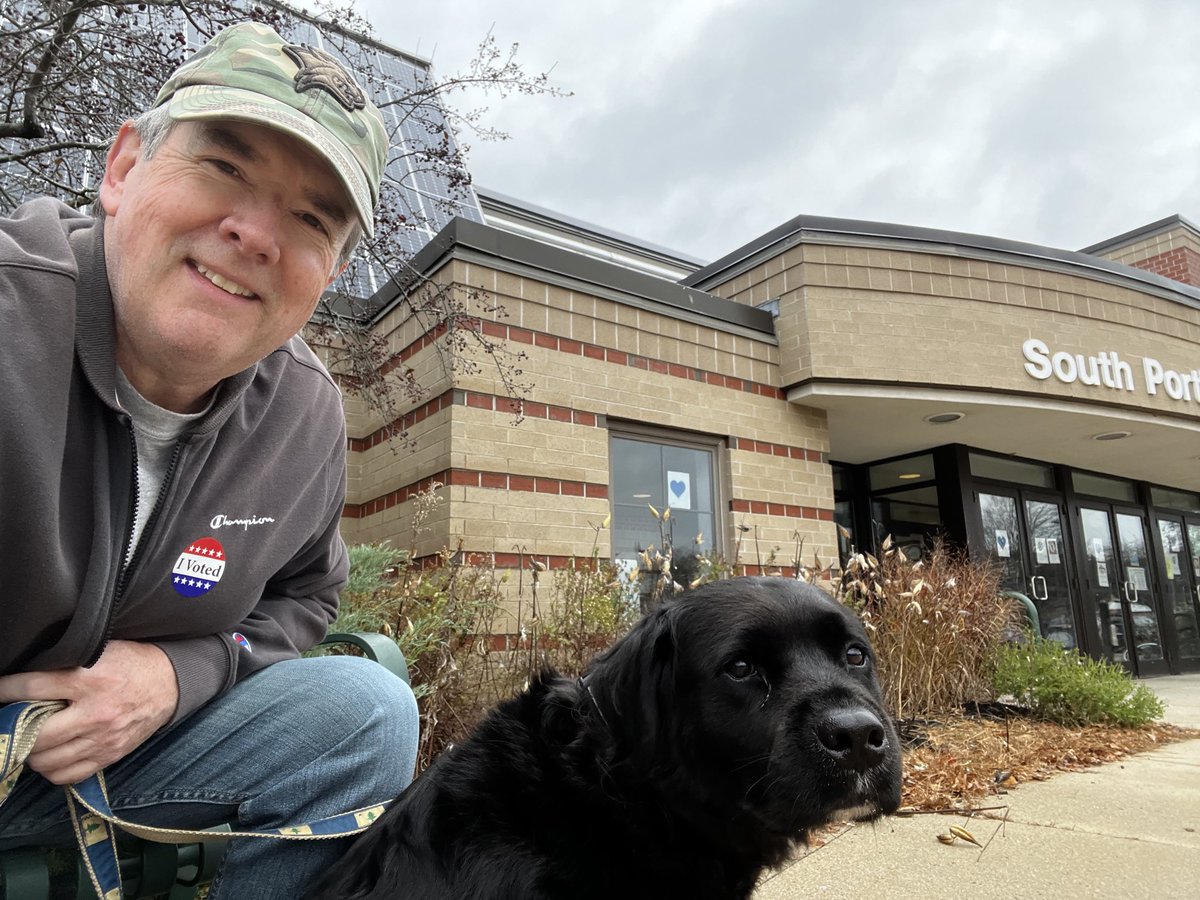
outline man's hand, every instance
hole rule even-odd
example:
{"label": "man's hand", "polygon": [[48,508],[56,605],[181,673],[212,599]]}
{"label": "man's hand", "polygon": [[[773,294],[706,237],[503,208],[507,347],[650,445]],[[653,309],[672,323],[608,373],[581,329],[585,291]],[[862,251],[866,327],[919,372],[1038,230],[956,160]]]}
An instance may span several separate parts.
{"label": "man's hand", "polygon": [[81,780],[129,754],[173,716],[179,696],[174,669],[165,653],[153,644],[124,641],[111,641],[93,667],[22,673],[0,677],[0,704],[18,700],[66,700],[69,706],[47,719],[26,764],[55,784],[70,784]]}

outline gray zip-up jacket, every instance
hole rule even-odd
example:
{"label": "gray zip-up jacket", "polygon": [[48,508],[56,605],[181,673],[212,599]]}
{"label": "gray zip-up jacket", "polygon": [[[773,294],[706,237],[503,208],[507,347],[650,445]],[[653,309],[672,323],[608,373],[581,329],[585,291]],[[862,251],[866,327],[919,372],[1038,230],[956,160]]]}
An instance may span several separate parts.
{"label": "gray zip-up jacket", "polygon": [[255,365],[223,382],[208,413],[180,437],[156,505],[127,566],[123,565],[132,533],[136,492],[136,450],[129,420],[116,401],[113,310],[103,253],[102,224],[47,198],[28,202],[0,224],[0,622],[0,674],[91,665],[111,638],[153,642],[166,652],[175,668],[180,694],[176,722],[245,676],[279,659],[293,657],[319,640],[334,617],[349,563],[338,529],[345,491],[345,423],[338,389],[310,349],[296,337]]}

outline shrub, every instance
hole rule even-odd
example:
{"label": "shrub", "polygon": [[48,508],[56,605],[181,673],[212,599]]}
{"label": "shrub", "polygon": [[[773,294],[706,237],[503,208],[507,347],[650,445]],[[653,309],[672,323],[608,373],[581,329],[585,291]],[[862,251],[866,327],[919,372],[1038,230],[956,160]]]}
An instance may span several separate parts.
{"label": "shrub", "polygon": [[546,612],[541,640],[542,661],[564,674],[579,675],[594,655],[610,645],[633,625],[639,614],[639,606],[634,587],[623,577],[620,568],[609,561],[600,559],[594,550],[589,564],[574,565],[554,571],[552,600]]}
{"label": "shrub", "polygon": [[999,596],[999,572],[992,563],[970,559],[965,553],[950,548],[938,541],[921,560],[913,562],[888,539],[884,540],[881,560],[863,552],[853,554],[835,585],[836,595],[860,614],[877,655],[879,675],[885,697],[897,718],[923,717],[960,709],[965,702],[990,696],[993,657],[1015,612],[1012,602]]}
{"label": "shrub", "polygon": [[390,627],[393,579],[399,569],[406,561],[407,555],[384,543],[349,546],[350,570],[347,583],[341,594],[338,617],[329,630],[348,632],[385,630]]}
{"label": "shrub", "polygon": [[[498,572],[491,556],[444,550],[437,559],[413,565],[410,554],[379,543],[350,547],[351,573],[342,595],[339,616],[331,631],[377,631],[393,636],[406,658],[421,717],[418,769],[422,770],[446,748],[461,739],[496,702],[519,691],[533,674],[549,666],[569,675],[578,674],[591,657],[626,631],[638,615],[637,602],[615,566],[598,558],[595,546],[590,561],[548,573],[544,563],[522,554],[524,564],[511,582],[507,573]],[[438,503],[436,487],[419,495],[414,510],[414,526],[419,527]]]}
{"label": "shrub", "polygon": [[[413,690],[419,701],[421,724],[418,769],[424,769],[444,748],[460,739],[496,700],[519,689],[528,672],[513,667],[510,655],[496,654],[488,641],[502,607],[504,578],[491,565],[471,563],[460,553],[443,552],[435,565],[412,566],[403,554],[388,554],[386,546],[353,547],[351,584],[367,586],[365,590],[345,590],[334,630],[374,630],[393,636],[406,658]],[[366,567],[368,571],[354,572],[356,566]]]}
{"label": "shrub", "polygon": [[997,652],[994,685],[997,695],[1011,695],[1030,707],[1038,718],[1069,726],[1103,723],[1132,727],[1146,724],[1162,716],[1163,704],[1149,688],[1134,682],[1120,665],[1099,661],[1063,647],[1056,642],[1035,638],[1027,643],[1003,647]]}

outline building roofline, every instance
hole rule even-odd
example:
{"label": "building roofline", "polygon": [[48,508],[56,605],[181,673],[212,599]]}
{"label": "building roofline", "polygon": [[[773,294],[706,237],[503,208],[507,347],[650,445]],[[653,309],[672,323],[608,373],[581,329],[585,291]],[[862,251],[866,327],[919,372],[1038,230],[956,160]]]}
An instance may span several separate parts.
{"label": "building roofline", "polygon": [[578,219],[479,185],[473,185],[482,205],[492,205],[502,212],[532,223],[554,225],[567,232],[597,242],[629,250],[681,268],[697,269],[705,265],[705,260]]}
{"label": "building roofline", "polygon": [[529,274],[570,289],[585,290],[593,294],[655,312],[699,322],[718,328],[774,341],[774,319],[770,312],[725,299],[692,287],[550,245],[456,216],[410,261],[411,277],[392,281],[367,302],[372,324],[386,315],[418,280],[442,266],[448,258],[466,258],[514,272]]}
{"label": "building roofline", "polygon": [[1039,267],[1061,270],[1090,270],[1091,276],[1118,282],[1138,281],[1139,288],[1200,308],[1200,290],[1148,271],[1082,252],[1061,250],[1023,242],[966,233],[912,226],[815,216],[801,215],[766,233],[682,280],[681,284],[704,289],[720,281],[725,281],[792,246],[832,237],[851,243],[906,243],[959,251],[957,255],[983,258],[1020,257]]}
{"label": "building roofline", "polygon": [[1175,227],[1183,227],[1200,238],[1200,228],[1178,214],[1176,214],[1081,249],[1081,253],[1099,255],[1107,251],[1131,244],[1154,235],[1170,230]]}
{"label": "building roofline", "polygon": [[277,8],[317,26],[335,31],[360,43],[368,45],[392,55],[405,58],[431,72],[433,65],[431,60],[393,46],[373,36],[360,33],[305,9],[298,8],[280,0],[259,0],[267,5]]}

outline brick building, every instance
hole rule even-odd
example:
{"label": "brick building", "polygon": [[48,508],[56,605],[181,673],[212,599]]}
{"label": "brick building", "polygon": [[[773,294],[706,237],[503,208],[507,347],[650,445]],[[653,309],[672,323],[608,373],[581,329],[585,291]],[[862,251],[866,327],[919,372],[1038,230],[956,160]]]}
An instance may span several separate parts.
{"label": "brick building", "polygon": [[[1200,301],[1197,229],[1174,217],[1078,253],[965,234],[802,216],[707,265],[498,195],[481,192],[485,223],[454,219],[416,258],[415,267],[433,282],[487,298],[477,309],[481,328],[526,355],[519,365],[531,386],[520,423],[493,367],[450,378],[437,359],[435,339],[385,301],[373,324],[431,389],[426,402],[406,412],[417,452],[397,451],[380,439],[384,424],[350,402],[350,487],[344,529],[348,541],[390,540],[427,557],[454,547],[514,569],[535,557],[552,568],[598,553],[630,563],[639,547],[661,543],[660,525],[646,508],[667,509],[676,552],[714,550],[754,571],[765,561],[786,564],[803,541],[804,557],[834,561],[851,544],[869,548],[887,533],[913,553],[937,533],[1001,562],[1007,585],[1034,600],[1043,634],[1150,675],[1200,668]],[[446,497],[425,533],[411,534],[413,495],[436,481]]]}

